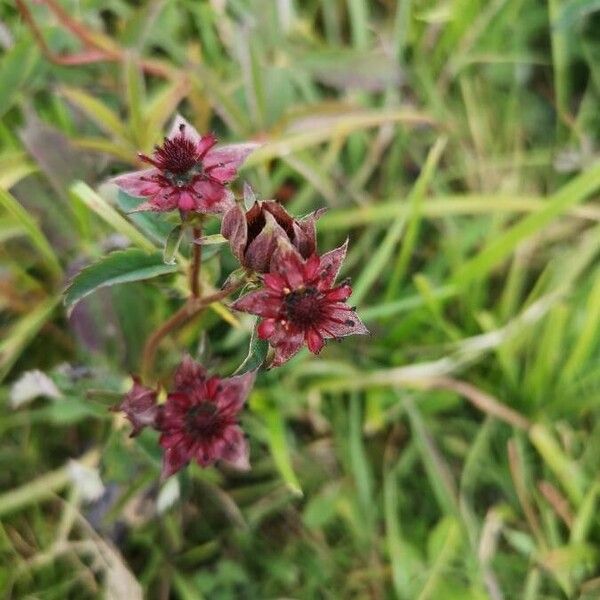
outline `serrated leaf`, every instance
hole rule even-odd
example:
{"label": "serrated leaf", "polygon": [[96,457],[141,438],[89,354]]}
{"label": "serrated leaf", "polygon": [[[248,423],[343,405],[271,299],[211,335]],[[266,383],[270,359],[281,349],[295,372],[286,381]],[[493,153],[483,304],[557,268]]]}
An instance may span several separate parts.
{"label": "serrated leaf", "polygon": [[73,278],[65,292],[64,303],[69,314],[78,302],[99,288],[117,284],[144,280],[177,271],[177,266],[164,264],[161,253],[149,254],[137,248],[131,248],[126,250],[113,252],[97,262],[85,268]]}
{"label": "serrated leaf", "polygon": [[185,231],[182,225],[176,225],[171,231],[167,237],[163,251],[163,260],[166,265],[176,265],[176,256]]}
{"label": "serrated leaf", "polygon": [[248,354],[244,360],[235,372],[234,375],[240,375],[250,371],[258,369],[265,362],[269,347],[268,342],[259,338],[255,327],[252,333],[250,341]]}

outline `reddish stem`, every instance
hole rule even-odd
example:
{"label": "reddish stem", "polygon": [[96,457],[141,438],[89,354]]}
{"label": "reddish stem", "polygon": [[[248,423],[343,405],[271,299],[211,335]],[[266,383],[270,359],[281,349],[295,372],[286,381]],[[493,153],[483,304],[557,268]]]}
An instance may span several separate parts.
{"label": "reddish stem", "polygon": [[201,227],[194,227],[192,230],[193,241],[192,239],[192,259],[190,267],[189,284],[192,297],[198,298],[201,294],[201,288],[200,275],[202,255],[202,245],[194,241],[201,237],[202,231]]}
{"label": "reddish stem", "polygon": [[[65,28],[67,29],[81,41],[85,49],[78,53],[63,55],[54,53],[47,44],[40,29],[27,5],[25,0],[16,0],[16,5],[24,20],[29,27],[42,53],[48,61],[58,65],[67,66],[80,65],[101,62],[122,62],[126,57],[126,50],[115,45],[104,45],[98,41],[96,34],[77,21],[71,18],[65,10],[53,0],[45,0],[45,3]],[[140,59],[139,64],[141,69],[148,74],[169,78],[175,74],[175,70],[160,61]]]}
{"label": "reddish stem", "polygon": [[210,295],[201,298],[192,296],[184,303],[180,309],[176,312],[164,323],[153,332],[146,342],[143,352],[141,364],[141,374],[144,381],[148,380],[155,361],[157,351],[160,344],[166,336],[180,328],[200,314],[211,304],[223,299],[241,287],[243,281],[235,281],[223,289]]}

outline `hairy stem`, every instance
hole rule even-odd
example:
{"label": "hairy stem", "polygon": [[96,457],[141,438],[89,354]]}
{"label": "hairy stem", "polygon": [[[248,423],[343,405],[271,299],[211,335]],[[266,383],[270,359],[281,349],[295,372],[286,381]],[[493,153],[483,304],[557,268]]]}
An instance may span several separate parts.
{"label": "hairy stem", "polygon": [[200,297],[201,293],[201,288],[200,275],[202,255],[202,246],[193,241],[201,237],[202,231],[201,227],[194,227],[192,230],[193,239],[192,244],[192,258],[190,266],[189,279],[190,290],[192,297]]}
{"label": "hairy stem", "polygon": [[180,309],[176,312],[165,322],[161,326],[157,328],[147,340],[143,351],[141,365],[141,376],[145,382],[150,378],[158,348],[165,337],[183,326],[200,314],[211,304],[223,299],[241,287],[244,281],[235,281],[217,292],[202,298],[192,296],[184,303]]}

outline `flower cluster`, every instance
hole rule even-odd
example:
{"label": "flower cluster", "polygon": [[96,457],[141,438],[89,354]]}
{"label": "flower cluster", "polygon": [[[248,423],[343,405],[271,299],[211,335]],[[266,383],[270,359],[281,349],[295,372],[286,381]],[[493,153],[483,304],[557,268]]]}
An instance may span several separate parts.
{"label": "flower cluster", "polygon": [[164,450],[162,473],[162,479],[170,476],[195,459],[199,465],[205,467],[221,460],[239,469],[249,469],[249,454],[247,442],[236,418],[243,406],[254,381],[255,373],[249,372],[240,376],[222,379],[208,376],[202,366],[186,355],[174,375],[172,387],[164,404],[157,404],[158,390],[143,386],[136,378],[133,387],[116,409],[124,412],[133,425],[132,437],[136,435],[145,427],[149,426],[160,432],[159,443]]}
{"label": "flower cluster", "polygon": [[[353,308],[346,303],[352,292],[349,281],[335,282],[347,252],[347,242],[333,250],[319,255],[316,240],[316,225],[322,211],[316,211],[303,218],[294,218],[275,200],[257,201],[249,186],[245,185],[243,202],[237,202],[228,185],[236,176],[238,168],[258,144],[249,143],[218,147],[214,135],[202,136],[186,121],[178,115],[169,134],[150,156],[140,154],[140,159],[152,168],[117,176],[113,181],[127,193],[144,199],[137,209],[161,212],[179,210],[185,225],[192,214],[213,214],[221,216],[221,235],[229,241],[231,250],[243,269],[246,283],[254,288],[232,303],[231,308],[258,316],[257,335],[268,342],[273,351],[267,362],[272,367],[281,366],[304,346],[317,355],[328,340],[368,332]],[[221,460],[240,468],[248,468],[248,446],[236,419],[255,379],[255,371],[229,378],[208,377],[204,369],[186,356],[174,376],[172,387],[164,404],[157,403],[158,391],[146,386],[136,377],[132,388],[117,408],[125,413],[133,425],[132,436],[148,425],[160,432],[160,445],[164,448],[163,477],[169,477],[194,458],[202,467]]]}

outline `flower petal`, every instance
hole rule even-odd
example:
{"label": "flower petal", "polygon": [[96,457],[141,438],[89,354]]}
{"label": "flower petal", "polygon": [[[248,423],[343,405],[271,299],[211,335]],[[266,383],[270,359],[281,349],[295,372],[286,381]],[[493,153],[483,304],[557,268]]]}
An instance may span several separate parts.
{"label": "flower petal", "polygon": [[304,275],[304,261],[295,249],[288,243],[279,240],[278,248],[274,253],[271,262],[271,270],[284,278],[288,283],[291,290],[301,287],[305,282]]}
{"label": "flower petal", "polygon": [[337,277],[343,261],[346,255],[348,244],[348,238],[343,245],[321,256],[321,267],[322,277],[320,287],[323,289],[331,288],[334,282]]}
{"label": "flower petal", "polygon": [[218,408],[229,416],[234,416],[241,410],[254,383],[256,375],[256,371],[249,371],[241,375],[228,378],[221,379],[219,383],[219,389],[216,403]]}
{"label": "flower petal", "polygon": [[196,200],[196,211],[201,213],[218,214],[222,214],[228,211],[234,205],[235,201],[232,191],[226,189],[221,185],[212,181],[206,180],[200,180],[194,184],[194,191],[200,196]]}
{"label": "flower petal", "polygon": [[191,211],[195,209],[197,204],[197,201],[194,195],[186,190],[182,190],[179,194],[178,199],[178,209],[184,213]]}
{"label": "flower petal", "polygon": [[203,381],[206,377],[206,370],[188,354],[185,354],[181,362],[174,375],[174,391],[178,392],[187,390]]}
{"label": "flower petal", "polygon": [[138,197],[146,197],[158,192],[161,188],[150,180],[152,176],[157,174],[158,170],[153,168],[125,173],[109,180],[128,194]]}
{"label": "flower petal", "polygon": [[275,353],[271,366],[274,367],[280,366],[286,362],[296,354],[302,347],[304,343],[304,334],[301,332],[290,334],[282,329],[280,333],[282,334],[275,337],[273,335],[269,341],[274,349]]}
{"label": "flower petal", "polygon": [[344,301],[348,299],[352,293],[352,289],[350,285],[344,284],[344,285],[328,290],[325,294],[328,301],[333,302],[337,302]]}
{"label": "flower petal", "polygon": [[234,144],[218,147],[208,153],[202,162],[207,169],[211,167],[219,168],[227,166],[237,170],[251,152],[252,152],[262,144],[256,143],[242,143],[238,144]]}
{"label": "flower petal", "polygon": [[190,458],[189,447],[184,441],[175,446],[164,449],[161,477],[162,482],[163,481],[180,470],[182,468],[189,462]]}
{"label": "flower petal", "polygon": [[201,137],[197,130],[181,115],[177,114],[175,117],[167,137],[171,139],[182,133],[181,127],[183,124],[183,133],[185,137],[191,140],[196,144],[200,144]]}
{"label": "flower petal", "polygon": [[329,311],[327,315],[319,325],[319,330],[325,338],[333,338],[344,337],[350,335],[357,334],[361,335],[370,333],[369,331],[354,311],[349,310],[346,305],[340,304]]}
{"label": "flower petal", "polygon": [[124,412],[126,416],[133,426],[131,437],[138,435],[143,428],[147,426],[155,427],[158,415],[157,394],[156,390],[147,387],[143,385],[138,377],[133,376],[133,385],[131,389],[125,396],[121,403],[114,407],[113,410]]}
{"label": "flower petal", "polygon": [[230,243],[233,254],[241,262],[243,257],[248,235],[246,217],[242,207],[236,203],[224,215],[221,225],[221,233]]}
{"label": "flower petal", "polygon": [[277,322],[274,318],[269,318],[261,321],[257,327],[257,331],[259,338],[265,340],[272,336],[276,328]]}
{"label": "flower petal", "polygon": [[282,227],[277,222],[270,212],[264,212],[265,222],[264,226],[256,238],[249,244],[244,253],[244,265],[257,272],[263,273],[269,270],[271,259],[280,242],[285,243],[289,243],[286,233]]}
{"label": "flower petal", "polygon": [[308,348],[312,353],[317,354],[321,351],[325,343],[322,335],[316,329],[312,327],[306,331],[305,335],[305,339]]}
{"label": "flower petal", "polygon": [[316,221],[326,212],[327,208],[321,208],[307,215],[294,224],[295,244],[301,255],[305,258],[315,253],[317,249],[316,242]]}
{"label": "flower petal", "polygon": [[264,284],[269,288],[275,292],[282,293],[287,284],[286,280],[281,276],[275,273],[266,273],[263,277]]}
{"label": "flower petal", "polygon": [[225,446],[221,452],[221,459],[236,469],[245,471],[250,469],[249,456],[249,445],[240,427],[231,425],[225,433],[226,438],[226,442]]}
{"label": "flower petal", "polygon": [[258,290],[249,293],[235,301],[231,306],[235,310],[246,312],[267,318],[277,318],[281,302],[279,298],[272,291],[266,290]]}

